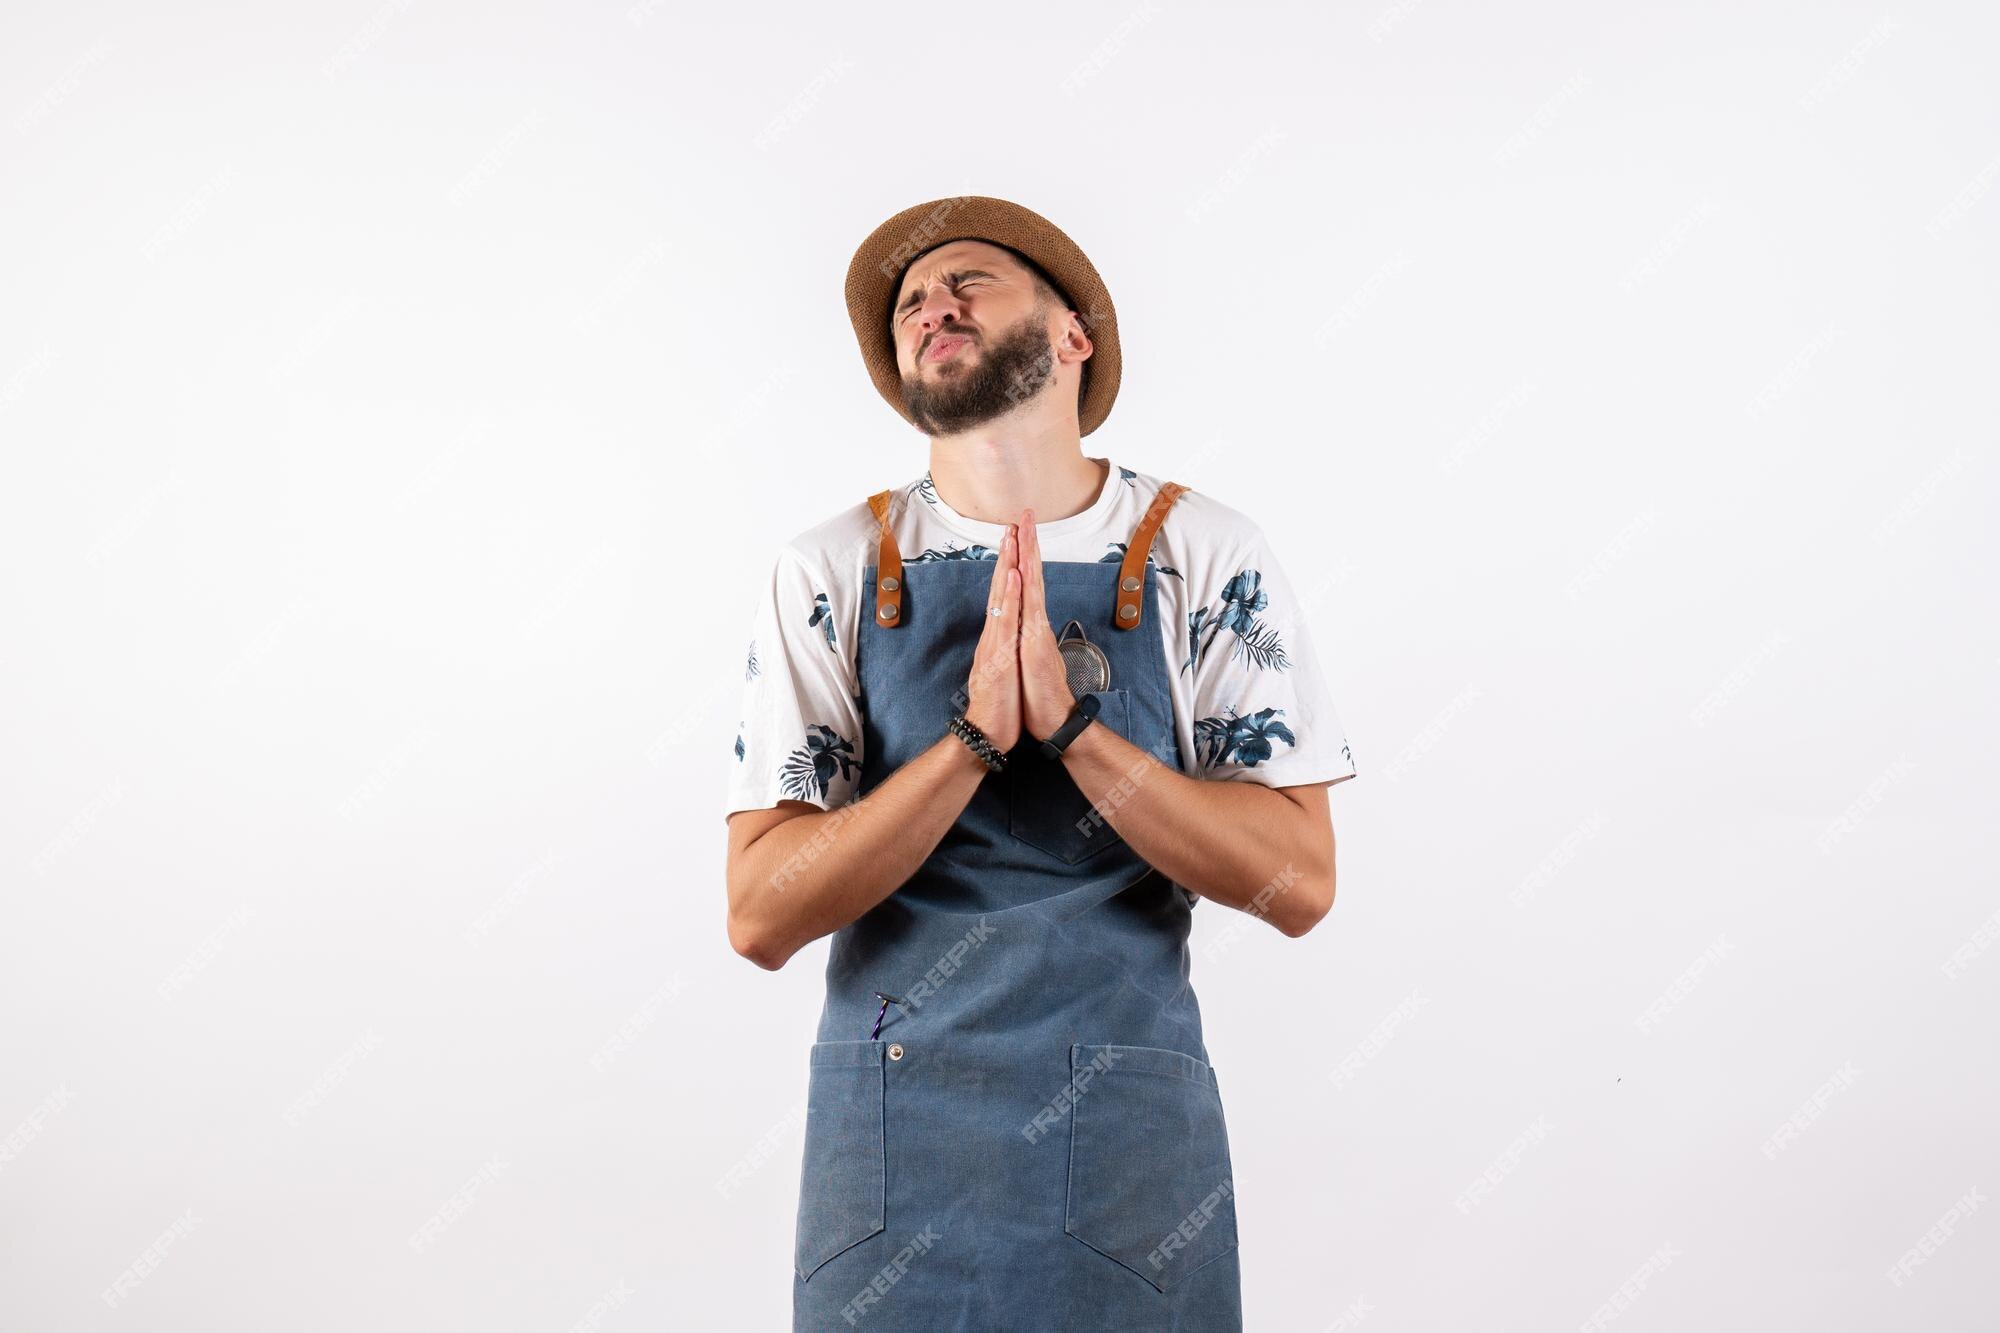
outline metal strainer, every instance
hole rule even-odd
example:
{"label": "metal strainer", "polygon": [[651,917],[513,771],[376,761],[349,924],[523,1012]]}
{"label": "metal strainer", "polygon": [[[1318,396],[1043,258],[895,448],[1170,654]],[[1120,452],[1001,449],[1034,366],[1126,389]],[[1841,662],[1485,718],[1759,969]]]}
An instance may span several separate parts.
{"label": "metal strainer", "polygon": [[[1081,622],[1072,618],[1065,626],[1056,643],[1064,664],[1066,682],[1074,698],[1080,698],[1087,693],[1106,690],[1110,673],[1108,659],[1101,649],[1087,640]],[[1073,627],[1078,637],[1073,639],[1066,637]]]}

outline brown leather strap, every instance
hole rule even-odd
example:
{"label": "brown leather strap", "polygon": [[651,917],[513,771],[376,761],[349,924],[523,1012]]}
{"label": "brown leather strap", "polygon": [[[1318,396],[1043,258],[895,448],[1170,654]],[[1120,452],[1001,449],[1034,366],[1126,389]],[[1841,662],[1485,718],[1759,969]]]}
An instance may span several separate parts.
{"label": "brown leather strap", "polygon": [[1173,482],[1165,482],[1160,488],[1135,530],[1128,544],[1120,567],[1113,623],[1119,629],[1134,629],[1141,623],[1144,582],[1144,566],[1157,533],[1172,505],[1189,487]]}
{"label": "brown leather strap", "polygon": [[877,565],[877,590],[875,622],[880,628],[893,628],[902,624],[901,601],[903,566],[899,550],[889,520],[889,513],[892,491],[885,489],[870,496],[868,502],[880,525],[881,532]]}

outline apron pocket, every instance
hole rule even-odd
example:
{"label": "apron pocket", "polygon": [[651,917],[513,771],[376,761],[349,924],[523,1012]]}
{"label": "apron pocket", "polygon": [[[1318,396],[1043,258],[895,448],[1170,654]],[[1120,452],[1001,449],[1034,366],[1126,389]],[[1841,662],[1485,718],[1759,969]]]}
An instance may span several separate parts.
{"label": "apron pocket", "polygon": [[795,1269],[806,1280],[828,1260],[884,1229],[886,1196],[884,1045],[878,1041],[817,1042],[811,1049],[805,1142],[795,1240]]}
{"label": "apron pocket", "polygon": [[[1093,812],[1092,805],[1076,785],[1060,759],[1049,760],[1040,750],[1038,740],[1024,734],[1022,741],[1007,757],[1006,771],[1009,830],[1013,837],[1071,865],[1124,841],[1108,821]],[[1122,737],[1130,741],[1130,691],[1122,688],[1092,692],[1100,698],[1100,714],[1090,726],[1109,726]]]}
{"label": "apron pocket", "polygon": [[1238,1246],[1232,1172],[1220,1097],[1211,1066],[1185,1053],[1154,1047],[1080,1044],[1072,1046],[1072,1130],[1065,1231],[1075,1239],[1133,1271],[1161,1292]]}

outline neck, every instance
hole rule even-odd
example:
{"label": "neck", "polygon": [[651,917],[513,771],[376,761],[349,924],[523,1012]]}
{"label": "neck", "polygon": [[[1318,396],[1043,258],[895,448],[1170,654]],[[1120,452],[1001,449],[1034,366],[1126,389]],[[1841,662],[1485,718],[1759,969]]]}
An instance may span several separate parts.
{"label": "neck", "polygon": [[1079,438],[1072,433],[1067,439],[1052,438],[1041,442],[972,440],[964,436],[931,443],[930,475],[937,494],[954,511],[976,521],[1001,524],[1020,521],[1022,509],[1033,508],[1037,523],[1051,522],[1083,512],[1094,504],[1109,483],[1108,466],[1083,456]]}

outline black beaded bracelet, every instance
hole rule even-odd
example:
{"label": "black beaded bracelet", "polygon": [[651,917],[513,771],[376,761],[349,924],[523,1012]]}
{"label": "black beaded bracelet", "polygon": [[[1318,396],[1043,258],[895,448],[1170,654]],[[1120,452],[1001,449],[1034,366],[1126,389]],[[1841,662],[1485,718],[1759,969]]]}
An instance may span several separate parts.
{"label": "black beaded bracelet", "polygon": [[948,725],[951,732],[963,740],[992,772],[1002,772],[1006,762],[1004,757],[990,741],[961,713],[954,713]]}

